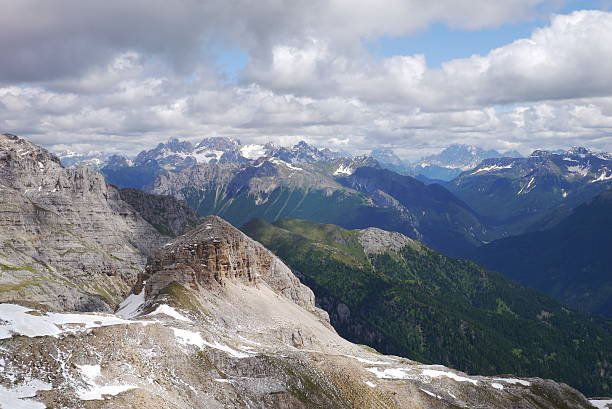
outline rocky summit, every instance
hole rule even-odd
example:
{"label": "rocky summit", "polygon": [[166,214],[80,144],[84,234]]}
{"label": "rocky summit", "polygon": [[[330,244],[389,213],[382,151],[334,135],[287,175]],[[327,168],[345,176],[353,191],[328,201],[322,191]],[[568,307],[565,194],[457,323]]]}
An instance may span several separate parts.
{"label": "rocky summit", "polygon": [[300,283],[289,268],[260,245],[217,217],[207,217],[197,229],[173,240],[152,255],[132,294],[123,302],[116,314],[64,314],[11,304],[0,304],[0,391],[5,407],[130,408],[516,408],[590,408],[588,401],[578,392],[565,385],[546,380],[471,376],[437,365],[423,365],[405,358],[380,355],[373,350],[344,340],[330,326],[326,315],[315,306],[312,292]]}
{"label": "rocky summit", "polygon": [[[148,298],[156,296],[174,282],[192,290],[212,290],[223,287],[228,283],[239,282],[249,285],[256,285],[263,281],[278,293],[310,311],[314,311],[314,296],[308,288],[300,284],[298,279],[292,274],[290,269],[268,250],[217,216],[210,216],[203,219],[203,223],[197,228],[156,250],[150,259],[140,280]],[[137,288],[141,287],[140,282]]]}

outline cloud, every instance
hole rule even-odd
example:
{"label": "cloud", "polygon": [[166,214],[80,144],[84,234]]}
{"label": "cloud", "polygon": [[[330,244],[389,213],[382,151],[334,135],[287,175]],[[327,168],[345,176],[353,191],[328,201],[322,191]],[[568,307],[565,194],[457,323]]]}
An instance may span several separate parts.
{"label": "cloud", "polygon": [[550,25],[535,31],[532,36],[493,50],[486,55],[447,61],[438,69],[428,69],[424,55],[404,56],[393,56],[379,61],[364,52],[351,55],[343,54],[341,49],[333,49],[333,44],[306,38],[300,46],[277,45],[272,50],[270,61],[261,65],[256,62],[246,72],[247,81],[254,81],[279,92],[322,96],[341,95],[377,103],[381,102],[400,101],[407,107],[417,107],[430,111],[450,110],[558,99],[569,99],[612,95],[612,23],[612,13],[597,11],[578,11],[568,15],[557,15],[552,18]]}
{"label": "cloud", "polygon": [[[387,1],[383,8],[378,1],[315,0],[311,3],[286,0],[228,0],[224,2],[135,0],[129,2],[60,0],[54,2],[23,0],[9,4],[0,16],[0,49],[6,57],[0,65],[0,130],[23,135],[48,146],[133,153],[173,136],[194,140],[213,135],[235,136],[245,142],[294,143],[301,139],[340,150],[363,153],[377,146],[393,147],[406,158],[415,158],[452,143],[465,142],[498,149],[520,149],[524,154],[535,148],[552,148],[583,144],[609,150],[612,143],[612,50],[612,13],[589,11],[554,16],[549,24],[527,37],[481,55],[448,61],[435,70],[427,66],[426,55],[398,55],[386,58],[372,57],[363,46],[364,41],[382,35],[406,35],[427,27],[433,22],[444,22],[453,27],[474,29],[532,18],[538,8],[557,3],[533,0],[492,1]],[[214,50],[230,44],[248,52],[249,63],[237,82],[228,82],[215,68]]]}
{"label": "cloud", "polygon": [[0,83],[49,81],[82,75],[100,65],[105,66],[119,54],[133,52],[158,59],[182,73],[190,72],[199,63],[212,58],[209,46],[232,44],[246,50],[254,60],[266,59],[279,40],[299,40],[310,36],[320,37],[346,48],[355,47],[364,39],[384,35],[403,35],[425,28],[433,22],[442,21],[456,27],[477,29],[530,18],[538,6],[556,3],[550,0],[517,0],[498,2],[486,0],[446,0],[434,2],[422,0],[389,0],[383,3],[373,0],[314,0],[307,2],[291,0],[233,0],[217,1],[183,0],[176,2],[161,0],[54,0],[22,0],[5,3],[0,14],[0,48],[6,57],[0,67]]}

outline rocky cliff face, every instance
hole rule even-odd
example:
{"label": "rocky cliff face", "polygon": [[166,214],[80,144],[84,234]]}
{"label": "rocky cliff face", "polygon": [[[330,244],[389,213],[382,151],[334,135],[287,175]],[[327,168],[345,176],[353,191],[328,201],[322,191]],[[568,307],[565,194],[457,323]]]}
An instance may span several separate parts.
{"label": "rocky cliff face", "polygon": [[210,216],[203,219],[199,227],[156,250],[148,262],[137,289],[138,292],[140,283],[145,286],[146,297],[150,298],[159,295],[170,283],[177,283],[185,287],[198,291],[214,290],[227,284],[237,282],[254,286],[264,282],[276,292],[309,311],[315,311],[314,296],[311,290],[301,284],[288,267],[284,264],[268,250],[217,216]]}
{"label": "rocky cliff face", "polygon": [[59,159],[44,149],[13,135],[0,135],[0,270],[0,302],[24,297],[31,301],[40,302],[59,310],[108,310],[122,299],[144,264],[149,253],[168,239],[143,219],[136,210],[122,199],[118,190],[105,182],[102,175],[86,167],[66,169],[61,166]]}
{"label": "rocky cliff face", "polygon": [[134,189],[125,188],[119,190],[121,199],[131,205],[142,217],[159,231],[163,235],[174,237],[185,233],[197,226],[199,222],[200,218],[186,203],[171,196],[151,194]]}

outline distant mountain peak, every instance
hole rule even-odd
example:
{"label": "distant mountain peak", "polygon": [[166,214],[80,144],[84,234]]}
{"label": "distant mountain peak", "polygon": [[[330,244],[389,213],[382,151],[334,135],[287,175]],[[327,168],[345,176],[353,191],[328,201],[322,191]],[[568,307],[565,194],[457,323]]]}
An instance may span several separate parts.
{"label": "distant mountain peak", "polygon": [[544,157],[548,156],[553,155],[553,152],[546,150],[534,150],[530,155],[530,157]]}
{"label": "distant mountain peak", "polygon": [[195,149],[207,148],[212,149],[226,150],[230,150],[235,149],[241,145],[239,140],[228,137],[220,136],[215,137],[208,137],[204,138],[196,145]]}
{"label": "distant mountain peak", "polygon": [[384,166],[390,168],[390,169],[395,168],[405,167],[408,165],[400,158],[399,158],[391,148],[376,148],[371,151],[370,154],[371,157],[376,160]]}
{"label": "distant mountain peak", "polygon": [[571,147],[567,152],[568,154],[575,155],[585,155],[592,154],[592,153],[589,149],[584,147],[574,146],[575,147]]}

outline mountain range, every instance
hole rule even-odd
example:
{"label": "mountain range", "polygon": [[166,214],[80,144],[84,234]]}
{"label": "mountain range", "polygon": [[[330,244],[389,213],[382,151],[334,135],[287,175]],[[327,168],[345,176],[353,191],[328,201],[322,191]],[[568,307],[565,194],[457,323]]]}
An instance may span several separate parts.
{"label": "mountain range", "polygon": [[[231,408],[381,408],[385,409],[414,408],[585,409],[593,407],[581,393],[566,384],[538,378],[523,379],[513,375],[482,376],[467,374],[439,365],[424,364],[397,356],[388,356],[341,338],[331,326],[327,313],[316,306],[314,293],[300,282],[289,267],[267,249],[215,215],[200,219],[182,201],[132,190],[121,190],[105,181],[101,174],[87,168],[64,168],[55,155],[14,135],[0,136],[1,213],[0,360],[0,406],[11,408]],[[593,318],[587,318],[575,338],[589,343],[608,342]],[[520,303],[504,296],[505,304],[499,304],[500,314],[520,313]],[[540,323],[544,331],[559,318],[543,314]],[[397,241],[409,244],[398,250],[424,247],[402,236]],[[396,267],[381,260],[381,273],[392,274]],[[442,255],[425,252],[435,260],[444,260]],[[375,239],[367,246],[370,250],[381,240]],[[493,273],[486,278],[495,281],[500,278]],[[466,279],[462,286],[477,285]],[[606,393],[594,382],[597,393]],[[425,328],[433,322],[425,320],[421,325]]]}
{"label": "mountain range", "polygon": [[475,168],[463,173],[445,186],[492,225],[503,225],[511,235],[528,230],[535,230],[551,226],[570,213],[573,208],[591,199],[612,185],[612,155],[605,153],[597,153],[581,147],[556,153],[545,151],[536,151],[526,158],[505,158],[484,160]]}
{"label": "mountain range", "polygon": [[422,175],[432,180],[450,181],[463,172],[476,167],[484,160],[494,158],[521,158],[522,156],[519,152],[513,151],[509,151],[502,153],[492,149],[486,150],[476,146],[455,144],[446,148],[440,153],[428,156],[421,159],[412,165],[412,172],[416,175]]}
{"label": "mountain range", "polygon": [[[275,157],[290,163],[305,162],[330,161],[350,157],[350,155],[332,151],[327,148],[319,149],[302,141],[292,147],[283,147],[269,143],[261,145],[255,144],[242,145],[238,140],[222,137],[218,138],[205,138],[197,144],[172,138],[152,149],[140,152],[132,162],[143,165],[147,160],[155,159],[165,170],[181,169],[199,163],[222,162],[244,162],[265,157]],[[434,181],[448,181],[459,175],[463,171],[475,168],[483,159],[504,157],[521,158],[521,154],[515,151],[499,152],[495,150],[487,150],[471,145],[454,144],[446,148],[439,153],[425,157],[413,163],[400,159],[391,148],[378,148],[371,151],[367,156],[384,168],[400,173]],[[67,166],[82,165],[94,167],[98,169],[105,165],[129,160],[125,157],[94,152],[80,154],[70,151],[57,152],[63,164]]]}
{"label": "mountain range", "polygon": [[[488,251],[492,246],[478,247],[501,238],[550,229],[570,215],[574,209],[610,187],[612,177],[610,155],[581,148],[552,151],[536,151],[527,158],[490,158],[478,163],[481,157],[497,155],[494,151],[486,151],[465,145],[455,145],[427,159],[429,163],[461,169],[473,167],[449,182],[433,181],[421,175],[415,180],[403,161],[388,149],[377,149],[371,155],[353,158],[301,142],[291,147],[280,147],[273,145],[243,145],[238,141],[227,138],[206,138],[195,145],[175,139],[139,154],[132,160],[119,156],[111,156],[102,170],[107,180],[114,185],[144,190],[152,194],[170,195],[186,202],[201,216],[219,215],[238,227],[256,217],[272,222],[284,218],[296,218],[334,224],[350,229],[373,227],[400,232],[450,256],[480,259],[480,253]],[[570,286],[554,290],[533,283],[546,277],[545,273],[534,272],[539,278],[522,282],[582,310],[610,316],[608,297],[592,303],[584,296],[578,296],[571,302],[561,293],[572,290]],[[584,295],[597,288],[600,284],[584,282]],[[512,278],[516,277],[505,268],[495,267]],[[574,265],[579,270],[589,267],[584,263]],[[577,255],[574,260],[585,260]]]}
{"label": "mountain range", "polygon": [[[445,189],[437,184],[428,186],[409,176],[403,176],[381,168],[377,161],[368,156],[348,158],[327,149],[319,149],[302,142],[290,148],[281,148],[268,145],[245,149],[239,142],[225,138],[207,138],[193,148],[190,144],[172,140],[167,144],[160,144],[153,150],[141,152],[134,161],[116,157],[111,159],[101,170],[109,182],[117,186],[134,188],[157,194],[171,195],[185,201],[201,215],[218,215],[239,227],[255,216],[272,222],[284,217],[306,219],[341,225],[348,228],[377,227],[399,231],[449,254],[456,255],[492,238],[480,222],[478,216]],[[201,160],[188,155],[187,151],[196,151],[208,158],[203,152],[217,152],[211,160]],[[250,159],[242,154],[246,151],[262,153],[267,156]]]}

